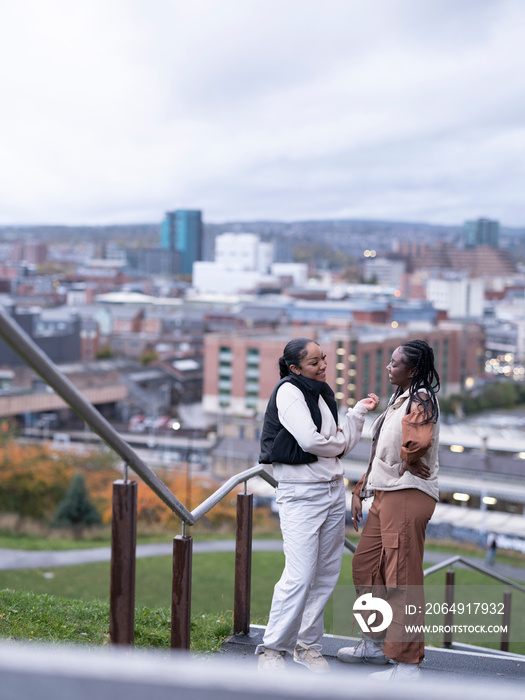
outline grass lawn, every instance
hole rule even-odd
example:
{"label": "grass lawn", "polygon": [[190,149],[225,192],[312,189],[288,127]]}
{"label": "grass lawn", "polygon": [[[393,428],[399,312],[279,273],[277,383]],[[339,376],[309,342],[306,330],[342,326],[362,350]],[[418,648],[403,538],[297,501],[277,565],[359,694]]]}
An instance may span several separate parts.
{"label": "grass lawn", "polygon": [[[109,580],[110,568],[109,561],[68,567],[58,567],[46,570],[38,569],[0,571],[0,589],[22,590],[84,600],[107,600],[109,596]],[[192,612],[203,613],[233,610],[234,569],[235,555],[230,553],[193,554],[192,597]],[[136,605],[170,608],[171,603],[172,561],[169,556],[136,559]],[[284,565],[284,556],[279,552],[254,552],[253,557],[252,584],[252,611],[253,621],[261,621],[267,618],[274,586]]]}
{"label": "grass lawn", "polygon": [[[0,590],[0,637],[19,640],[52,643],[72,643],[87,646],[103,646],[109,643],[109,606],[107,602],[75,600],[20,591]],[[157,608],[137,607],[135,611],[135,646],[169,650],[171,614],[168,608]],[[216,652],[226,637],[231,634],[232,623],[231,616],[213,614],[193,617],[191,632],[191,650],[203,652]]]}

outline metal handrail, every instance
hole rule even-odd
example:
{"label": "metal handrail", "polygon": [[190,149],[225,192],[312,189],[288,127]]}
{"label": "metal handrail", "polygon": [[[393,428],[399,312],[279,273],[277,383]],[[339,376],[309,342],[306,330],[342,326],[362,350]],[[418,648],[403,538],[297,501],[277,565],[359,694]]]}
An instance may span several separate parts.
{"label": "metal handrail", "polygon": [[355,553],[356,549],[356,545],[353,544],[349,539],[345,537],[344,542],[344,546],[345,548],[350,550],[353,553]]}
{"label": "metal handrail", "polygon": [[263,465],[259,464],[233,476],[227,481],[222,484],[218,489],[193,510],[191,514],[195,523],[208,512],[237,485],[254,477],[259,476],[272,486],[276,487],[278,483],[274,477],[270,474]]}
{"label": "metal handrail", "polygon": [[459,555],[457,555],[448,559],[429,568],[424,571],[424,578],[455,563],[459,562],[490,577],[525,593],[525,587],[518,584],[506,577],[495,573],[476,563],[464,558]]}

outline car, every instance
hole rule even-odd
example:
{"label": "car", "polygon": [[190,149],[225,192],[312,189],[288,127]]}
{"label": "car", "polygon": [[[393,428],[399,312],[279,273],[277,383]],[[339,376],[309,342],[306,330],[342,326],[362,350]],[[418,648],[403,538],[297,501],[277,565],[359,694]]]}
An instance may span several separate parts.
{"label": "car", "polygon": [[134,414],[129,420],[128,426],[128,430],[132,432],[142,432],[144,429],[144,422],[145,416],[141,414]]}

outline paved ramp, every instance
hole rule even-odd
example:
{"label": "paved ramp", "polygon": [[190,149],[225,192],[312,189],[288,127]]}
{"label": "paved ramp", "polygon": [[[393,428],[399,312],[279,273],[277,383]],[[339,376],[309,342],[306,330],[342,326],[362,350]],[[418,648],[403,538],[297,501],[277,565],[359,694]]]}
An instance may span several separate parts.
{"label": "paved ramp", "polygon": [[[425,659],[421,666],[422,679],[430,681],[447,678],[454,682],[463,678],[492,680],[506,687],[508,683],[521,683],[525,699],[525,656],[495,652],[476,647],[462,645],[461,649],[440,649],[427,647]],[[371,674],[386,668],[363,664],[350,665],[340,662],[336,657],[337,652],[341,647],[352,646],[357,643],[359,639],[325,634],[321,642],[323,654],[328,661],[333,671],[345,674],[350,678],[361,677],[366,678]],[[256,645],[262,643],[265,626],[252,625],[249,635],[234,635],[223,646],[226,655],[255,669],[257,658],[255,654]],[[296,664],[288,657],[287,664],[292,668],[297,668],[309,675],[308,670]]]}

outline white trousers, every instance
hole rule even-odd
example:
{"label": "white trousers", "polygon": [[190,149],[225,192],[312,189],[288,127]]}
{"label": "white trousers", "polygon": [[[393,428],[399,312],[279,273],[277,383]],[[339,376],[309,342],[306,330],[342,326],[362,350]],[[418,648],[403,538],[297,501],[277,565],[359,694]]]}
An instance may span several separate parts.
{"label": "white trousers", "polygon": [[345,490],[343,478],[339,477],[331,482],[311,483],[282,483],[276,490],[285,559],[285,567],[282,575],[275,587],[268,625],[261,645],[256,649],[256,653],[262,653],[266,647],[292,653],[299,641],[309,644],[318,643],[323,635],[324,625],[323,615],[325,606],[337,583],[341,568],[345,531]]}

